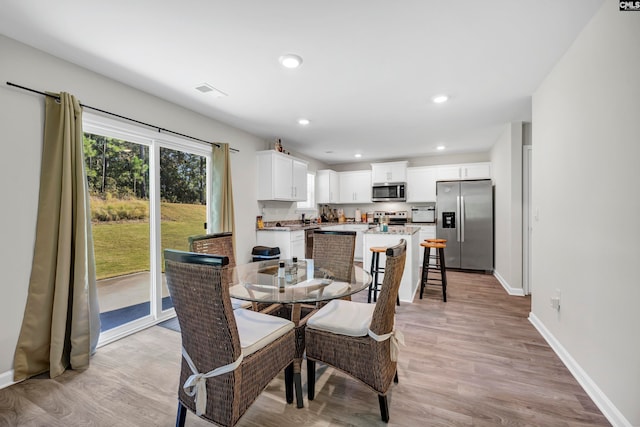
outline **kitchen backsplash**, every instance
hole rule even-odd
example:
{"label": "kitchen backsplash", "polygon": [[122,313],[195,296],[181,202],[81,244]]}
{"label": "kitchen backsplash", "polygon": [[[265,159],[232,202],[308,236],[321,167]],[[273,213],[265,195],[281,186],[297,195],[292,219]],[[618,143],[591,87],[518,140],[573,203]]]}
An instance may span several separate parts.
{"label": "kitchen backsplash", "polygon": [[303,212],[305,213],[305,218],[312,219],[317,216],[317,211],[308,209],[299,209],[296,202],[263,201],[259,201],[258,206],[259,211],[256,215],[262,215],[264,222],[275,221],[279,221],[283,220],[287,221],[292,220],[300,220]]}
{"label": "kitchen backsplash", "polygon": [[[257,215],[262,215],[264,221],[301,220],[301,214],[305,212],[305,218],[312,220],[318,216],[318,210],[301,209],[297,208],[297,203],[293,202],[265,201],[260,201],[258,206],[259,208]],[[384,202],[383,202],[378,203],[362,204],[329,204],[330,209],[343,209],[347,218],[354,218],[356,209],[359,209],[362,213],[378,211],[408,211],[409,215],[411,214],[411,207],[424,205],[425,203]]]}

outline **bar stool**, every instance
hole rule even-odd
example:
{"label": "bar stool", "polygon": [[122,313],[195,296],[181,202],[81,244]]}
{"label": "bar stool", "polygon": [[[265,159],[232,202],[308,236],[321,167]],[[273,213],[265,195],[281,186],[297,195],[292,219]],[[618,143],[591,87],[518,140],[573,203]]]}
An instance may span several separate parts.
{"label": "bar stool", "polygon": [[[420,295],[421,300],[423,297],[424,288],[428,285],[437,285],[442,286],[443,294],[443,301],[446,302],[446,286],[447,286],[444,250],[446,247],[446,239],[428,239],[425,241],[420,243],[420,246],[424,247],[424,251],[422,271]],[[436,262],[434,267],[430,262],[431,257],[431,249],[435,249],[434,254],[434,258]],[[439,274],[439,277],[431,277],[429,280],[429,272]]]}
{"label": "bar stool", "polygon": [[[437,250],[434,250],[432,255],[430,251],[430,258],[429,256],[430,261],[433,260],[435,265],[439,270],[439,260],[440,258]],[[442,243],[446,245],[447,241],[447,239],[435,238],[431,238],[429,239],[425,239],[425,242],[434,243]]]}
{"label": "bar stool", "polygon": [[[380,253],[385,254],[387,247],[369,247],[372,254],[370,272],[372,276],[372,281],[369,287],[368,294],[368,303],[371,303],[372,297],[373,294],[373,302],[377,302],[377,293],[379,292],[381,284],[378,280],[378,275],[384,273],[384,267],[380,267]],[[396,303],[399,307],[400,304],[398,295]]]}

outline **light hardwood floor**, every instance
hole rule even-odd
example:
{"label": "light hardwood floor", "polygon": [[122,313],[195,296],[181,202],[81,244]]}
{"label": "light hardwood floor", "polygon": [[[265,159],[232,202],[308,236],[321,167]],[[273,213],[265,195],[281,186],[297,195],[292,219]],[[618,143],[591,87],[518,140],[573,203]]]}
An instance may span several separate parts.
{"label": "light hardwood floor", "polygon": [[[530,298],[508,296],[493,276],[448,271],[449,286],[448,303],[442,303],[440,289],[428,288],[426,298],[397,308],[396,326],[405,334],[406,347],[402,347],[399,362],[399,384],[392,385],[389,396],[390,426],[603,426],[610,425],[552,350],[527,320],[530,307]],[[180,335],[168,329],[156,326],[99,349],[86,372],[68,371],[52,381],[45,376],[28,380],[0,391],[0,426],[173,426],[175,420],[180,354]],[[239,426],[363,426],[386,425],[380,421],[377,395],[361,384],[329,368],[320,366],[318,374],[315,401],[306,400],[304,409],[285,404],[283,374],[272,382],[240,421]],[[211,426],[189,412],[186,426]],[[361,301],[367,297],[361,293],[353,298]],[[303,363],[303,383],[306,376],[306,367]]]}

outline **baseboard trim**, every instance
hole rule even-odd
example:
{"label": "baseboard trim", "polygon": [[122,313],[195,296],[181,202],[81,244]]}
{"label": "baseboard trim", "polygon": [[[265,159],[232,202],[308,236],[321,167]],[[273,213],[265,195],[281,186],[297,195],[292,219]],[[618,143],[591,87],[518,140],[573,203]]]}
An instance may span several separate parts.
{"label": "baseboard trim", "polygon": [[0,389],[2,389],[10,386],[16,383],[17,382],[13,381],[14,376],[14,372],[13,370],[9,370],[9,371],[2,373],[0,373]]}
{"label": "baseboard trim", "polygon": [[524,290],[521,288],[517,288],[511,287],[505,279],[495,270],[494,269],[493,274],[509,295],[518,296],[524,296]]}
{"label": "baseboard trim", "polygon": [[531,312],[529,315],[529,320],[547,342],[585,391],[591,398],[603,414],[614,427],[633,427],[632,425],[607,397],[591,378],[587,374],[569,353],[549,331],[535,314]]}

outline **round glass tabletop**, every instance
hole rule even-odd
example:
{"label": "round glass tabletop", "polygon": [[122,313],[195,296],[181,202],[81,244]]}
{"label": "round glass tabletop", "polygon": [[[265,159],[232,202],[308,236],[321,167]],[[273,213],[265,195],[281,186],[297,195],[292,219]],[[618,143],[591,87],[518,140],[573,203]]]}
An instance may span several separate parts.
{"label": "round glass tabletop", "polygon": [[[356,264],[353,265],[351,277],[348,281],[343,278],[336,278],[331,270],[316,266],[313,259],[300,259],[295,262],[289,260],[272,260],[256,262],[236,266],[232,270],[232,283],[229,289],[231,297],[242,300],[267,303],[312,303],[341,298],[358,292],[368,287],[371,282],[371,275]],[[281,272],[279,265],[283,261],[284,267]]]}

